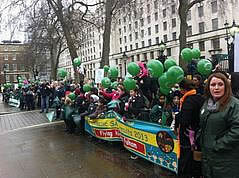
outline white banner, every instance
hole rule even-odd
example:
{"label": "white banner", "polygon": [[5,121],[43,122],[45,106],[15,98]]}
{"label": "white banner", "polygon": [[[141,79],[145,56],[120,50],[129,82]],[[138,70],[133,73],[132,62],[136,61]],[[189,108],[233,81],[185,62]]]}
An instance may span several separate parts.
{"label": "white banner", "polygon": [[96,69],[95,78],[95,83],[101,83],[101,81],[104,77],[104,69]]}
{"label": "white banner", "polygon": [[239,72],[239,33],[237,33],[235,34],[234,49],[234,72]]}

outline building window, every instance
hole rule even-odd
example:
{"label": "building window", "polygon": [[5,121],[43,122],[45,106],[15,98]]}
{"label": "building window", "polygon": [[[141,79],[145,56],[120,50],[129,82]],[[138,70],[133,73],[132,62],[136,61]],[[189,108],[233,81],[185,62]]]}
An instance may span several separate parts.
{"label": "building window", "polygon": [[218,38],[213,39],[211,41],[213,50],[214,49],[220,49],[220,39]]}
{"label": "building window", "polygon": [[17,75],[13,75],[13,81],[16,82],[17,82]]}
{"label": "building window", "polygon": [[132,13],[128,14],[129,21],[131,21],[131,14]]}
{"label": "building window", "polygon": [[147,13],[150,13],[150,4],[147,4]]}
{"label": "building window", "polygon": [[16,54],[13,54],[13,56],[12,60],[16,60]]}
{"label": "building window", "polygon": [[142,48],[146,46],[145,45],[144,41],[141,41]]}
{"label": "building window", "polygon": [[143,18],[141,19],[140,20],[141,27],[145,26],[144,25],[144,19]]}
{"label": "building window", "polygon": [[127,46],[125,46],[125,51],[127,51]]}
{"label": "building window", "polygon": [[152,44],[152,43],[151,39],[148,39],[148,46],[151,46]]}
{"label": "building window", "polygon": [[126,26],[124,26],[124,33],[126,33]]}
{"label": "building window", "polygon": [[134,62],[134,56],[131,56],[131,62]]}
{"label": "building window", "polygon": [[191,10],[188,10],[187,19],[187,21],[190,21],[191,19]]}
{"label": "building window", "polygon": [[4,54],[4,60],[8,60],[8,54]]}
{"label": "building window", "polygon": [[176,40],[176,32],[173,32],[172,35],[172,40]]}
{"label": "building window", "polygon": [[151,27],[149,27],[148,30],[148,34],[150,37],[151,33]]}
{"label": "building window", "polygon": [[218,28],[218,18],[214,18],[216,19],[212,19],[212,30],[217,30]]}
{"label": "building window", "polygon": [[158,33],[159,31],[159,26],[158,25],[159,24],[155,25],[155,33]]}
{"label": "building window", "polygon": [[147,60],[147,53],[143,53],[144,59],[146,62]]}
{"label": "building window", "polygon": [[217,13],[217,1],[212,1],[214,2],[211,2],[212,13]]}
{"label": "building window", "polygon": [[205,51],[205,42],[204,41],[200,41],[199,43],[199,47],[200,51]]}
{"label": "building window", "polygon": [[5,70],[8,71],[9,69],[9,64],[4,64],[5,66]]}
{"label": "building window", "polygon": [[165,35],[163,35],[164,42],[167,42],[168,41],[166,33]]}
{"label": "building window", "polygon": [[163,30],[166,31],[167,29],[167,22],[163,22]]}
{"label": "building window", "polygon": [[171,56],[172,55],[171,52],[171,48],[167,48],[167,56]]}
{"label": "building window", "polygon": [[198,15],[199,17],[203,17],[204,15],[204,11],[203,6],[199,6],[198,9]]}
{"label": "building window", "polygon": [[172,14],[175,14],[176,10],[176,6],[174,5],[171,6]]}
{"label": "building window", "polygon": [[199,25],[199,33],[204,33],[205,29],[204,28],[204,22],[200,22]]}
{"label": "building window", "polygon": [[172,28],[176,27],[176,18],[173,18],[172,21]]}
{"label": "building window", "polygon": [[137,50],[138,48],[138,43],[135,43],[135,46]]}
{"label": "building window", "polygon": [[135,32],[135,40],[139,39],[138,38],[138,32]]}
{"label": "building window", "polygon": [[129,25],[129,31],[133,30],[132,29],[132,25],[130,23]]}
{"label": "building window", "polygon": [[155,40],[156,40],[156,44],[159,44],[159,37],[156,37]]}
{"label": "building window", "polygon": [[124,42],[127,43],[127,38],[128,37],[124,36]]}
{"label": "building window", "polygon": [[119,24],[120,26],[121,24],[121,20],[120,18],[118,22]]}
{"label": "building window", "polygon": [[122,53],[122,47],[120,47],[120,53]]}
{"label": "building window", "polygon": [[13,70],[13,71],[17,71],[17,64],[12,64]]}
{"label": "building window", "polygon": [[166,16],[166,9],[163,9],[163,18],[167,17]]}
{"label": "building window", "polygon": [[140,13],[142,16],[143,12],[143,7],[141,7],[140,9]]}
{"label": "building window", "polygon": [[137,54],[137,61],[140,61],[140,56],[141,55]]}
{"label": "building window", "polygon": [[187,34],[188,36],[192,36],[192,26],[188,26],[187,30]]}
{"label": "building window", "polygon": [[6,81],[9,82],[10,80],[10,75],[6,75]]}
{"label": "building window", "polygon": [[141,30],[141,38],[144,38],[144,30]]}
{"label": "building window", "polygon": [[129,35],[130,43],[132,40],[132,34]]}
{"label": "building window", "polygon": [[149,25],[151,22],[151,16],[147,16],[147,21]]}
{"label": "building window", "polygon": [[158,0],[155,0],[154,3],[154,9],[157,9],[158,7]]}
{"label": "building window", "polygon": [[138,26],[138,21],[135,21],[135,27],[137,30]]}
{"label": "building window", "polygon": [[124,23],[126,23],[126,17],[127,16],[123,17]]}
{"label": "building window", "polygon": [[130,46],[130,49],[132,52],[133,48],[132,43]]}
{"label": "building window", "polygon": [[154,59],[154,51],[151,51],[150,54],[150,59]]}
{"label": "building window", "polygon": [[158,19],[158,12],[156,12],[154,13],[155,21],[159,20]]}

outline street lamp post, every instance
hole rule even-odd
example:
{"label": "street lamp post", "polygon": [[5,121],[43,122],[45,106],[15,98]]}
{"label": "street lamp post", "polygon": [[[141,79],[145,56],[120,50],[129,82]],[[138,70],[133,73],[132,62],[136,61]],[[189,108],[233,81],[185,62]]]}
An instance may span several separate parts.
{"label": "street lamp post", "polygon": [[158,58],[162,63],[163,65],[165,61],[166,59],[166,55],[165,57],[164,52],[166,48],[166,45],[162,40],[159,45],[159,54]]}
{"label": "street lamp post", "polygon": [[[227,47],[228,57],[229,67],[229,71],[230,73],[234,72],[234,41],[236,33],[239,33],[239,26],[237,25],[236,24],[234,19],[233,22],[232,26],[229,26],[229,23],[226,21],[224,25],[226,30],[226,36],[225,40],[227,41]],[[232,37],[232,41],[231,43],[229,42],[230,38],[231,37]]]}
{"label": "street lamp post", "polygon": [[127,59],[128,57],[125,52],[123,52],[123,57],[124,65],[125,73],[125,77],[127,74]]}

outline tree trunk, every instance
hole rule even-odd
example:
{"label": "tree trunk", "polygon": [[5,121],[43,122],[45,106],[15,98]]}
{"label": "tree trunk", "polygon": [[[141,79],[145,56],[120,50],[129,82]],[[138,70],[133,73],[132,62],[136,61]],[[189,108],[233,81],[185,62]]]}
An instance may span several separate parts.
{"label": "tree trunk", "polygon": [[[53,0],[48,0],[48,1],[52,7],[58,18],[61,24],[61,26],[63,30],[64,35],[66,39],[67,44],[69,51],[71,57],[72,63],[73,64],[73,61],[76,57],[77,59],[77,51],[75,46],[71,35],[70,30],[67,25],[64,18],[63,13],[63,6],[61,0],[57,0],[57,6],[59,7],[55,7],[52,1]],[[78,82],[79,82],[79,77],[76,66],[73,65],[75,81]]]}
{"label": "tree trunk", "polygon": [[110,45],[110,38],[111,30],[112,14],[112,10],[114,2],[114,0],[106,0],[105,9],[106,9],[105,16],[104,32],[103,37],[103,45],[102,58],[100,64],[100,68],[102,69],[105,65],[109,65],[109,61]]}
{"label": "tree trunk", "polygon": [[180,31],[179,40],[180,44],[179,59],[179,64],[183,69],[186,73],[187,71],[187,63],[183,61],[180,54],[182,50],[182,49],[187,47],[187,37],[186,35],[188,23],[187,25],[187,18],[188,8],[187,10],[188,4],[188,0],[181,0],[179,5],[179,9],[178,11],[180,19]]}

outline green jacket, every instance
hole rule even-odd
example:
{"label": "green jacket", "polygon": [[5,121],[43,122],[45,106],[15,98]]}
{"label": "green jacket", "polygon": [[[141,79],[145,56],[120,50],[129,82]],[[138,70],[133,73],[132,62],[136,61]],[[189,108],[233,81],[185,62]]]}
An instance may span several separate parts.
{"label": "green jacket", "polygon": [[211,112],[207,109],[207,100],[201,109],[200,119],[201,131],[201,145],[203,157],[202,159],[203,171],[204,176],[208,178],[233,178],[239,177],[239,100],[232,96],[231,99],[224,110],[225,111]]}

